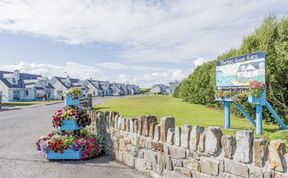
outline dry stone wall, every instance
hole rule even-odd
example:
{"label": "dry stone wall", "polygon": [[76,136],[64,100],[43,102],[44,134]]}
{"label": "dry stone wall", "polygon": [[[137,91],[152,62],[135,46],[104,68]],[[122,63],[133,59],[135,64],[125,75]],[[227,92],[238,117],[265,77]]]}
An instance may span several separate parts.
{"label": "dry stone wall", "polygon": [[243,130],[237,131],[236,136],[224,135],[219,127],[209,127],[205,129],[199,126],[183,125],[185,126],[175,128],[175,118],[171,117],[163,117],[158,124],[155,116],[141,116],[137,118],[129,119],[124,117],[117,112],[101,112],[91,111],[92,123],[90,128],[98,134],[102,134],[105,139],[105,153],[115,160],[123,163],[130,167],[147,173],[152,177],[179,178],[189,177],[202,178],[211,178],[215,177],[228,178],[284,178],[288,177],[287,171],[288,155],[285,150],[285,143],[280,140],[274,140],[269,143],[260,138],[254,138],[253,132],[248,130]]}

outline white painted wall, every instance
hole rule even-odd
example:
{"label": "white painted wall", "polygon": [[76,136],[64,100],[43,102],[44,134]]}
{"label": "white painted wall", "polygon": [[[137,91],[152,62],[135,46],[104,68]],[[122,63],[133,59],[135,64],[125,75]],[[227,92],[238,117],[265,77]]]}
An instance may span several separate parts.
{"label": "white painted wall", "polygon": [[8,88],[1,80],[0,83],[0,91],[2,91],[2,101],[8,101],[9,100],[8,96],[9,98],[8,93]]}

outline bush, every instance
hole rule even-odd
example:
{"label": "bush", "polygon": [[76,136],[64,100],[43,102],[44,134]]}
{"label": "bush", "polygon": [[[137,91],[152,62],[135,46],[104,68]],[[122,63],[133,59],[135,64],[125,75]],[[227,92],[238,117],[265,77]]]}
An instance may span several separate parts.
{"label": "bush", "polygon": [[[288,16],[281,19],[277,19],[273,16],[269,16],[264,21],[262,25],[252,34],[244,38],[241,47],[236,49],[231,49],[227,52],[219,56],[216,60],[222,60],[259,51],[265,51],[267,55],[266,62],[267,99],[273,106],[280,117],[284,118],[284,122],[288,123],[288,74],[287,76],[288,66]],[[189,77],[181,82],[180,86],[176,90],[174,96],[188,102],[209,105],[215,103],[214,98],[216,87],[215,79],[216,75],[215,71],[216,65],[216,61],[211,61],[197,67],[193,73],[189,75]],[[251,116],[255,116],[255,106],[253,106],[248,103],[244,103],[243,106]],[[264,108],[263,117],[264,120],[275,123],[277,121]],[[232,107],[232,113],[241,116],[241,113],[234,107]],[[222,106],[219,102],[216,106]]]}

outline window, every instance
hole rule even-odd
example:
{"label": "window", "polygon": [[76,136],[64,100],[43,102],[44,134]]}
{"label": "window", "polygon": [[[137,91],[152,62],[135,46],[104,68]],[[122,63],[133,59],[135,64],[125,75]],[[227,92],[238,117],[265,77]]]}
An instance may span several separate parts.
{"label": "window", "polygon": [[29,90],[25,90],[25,96],[29,96]]}
{"label": "window", "polygon": [[16,83],[16,79],[14,78],[12,78],[12,83],[15,84]]}
{"label": "window", "polygon": [[13,100],[20,100],[20,91],[18,90],[14,90],[13,93]]}

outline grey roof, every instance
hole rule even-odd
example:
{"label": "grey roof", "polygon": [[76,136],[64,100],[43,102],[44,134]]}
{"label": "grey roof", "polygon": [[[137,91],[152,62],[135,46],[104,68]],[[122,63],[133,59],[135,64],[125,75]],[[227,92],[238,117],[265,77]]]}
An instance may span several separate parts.
{"label": "grey roof", "polygon": [[37,78],[42,76],[40,75],[30,74],[24,73],[20,73],[20,80],[19,80],[17,85],[12,84],[5,79],[3,79],[3,74],[13,74],[13,72],[1,71],[0,72],[0,80],[9,88],[25,88],[24,80],[31,79],[37,79]]}
{"label": "grey roof", "polygon": [[[68,89],[72,87],[67,86],[62,80],[68,79],[67,78],[61,77],[53,77],[56,79],[64,86]],[[71,81],[71,83],[77,83],[81,80],[77,79],[69,78]]]}
{"label": "grey roof", "polygon": [[253,63],[242,64],[240,65],[237,72],[241,72],[241,67],[244,66],[245,68],[245,69],[249,66],[247,65],[252,65],[255,69],[259,69],[260,67],[261,62],[251,62]]}

